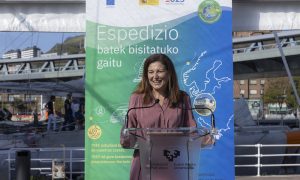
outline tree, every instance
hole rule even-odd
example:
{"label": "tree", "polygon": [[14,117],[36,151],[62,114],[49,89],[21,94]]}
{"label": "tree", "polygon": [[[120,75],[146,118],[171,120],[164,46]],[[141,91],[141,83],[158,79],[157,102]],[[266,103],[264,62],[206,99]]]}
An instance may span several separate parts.
{"label": "tree", "polygon": [[[25,108],[24,103],[20,98],[14,98],[14,100],[11,105],[12,105],[13,109],[13,114],[16,113],[24,112]],[[15,112],[15,108],[17,111],[18,112]]]}
{"label": "tree", "polygon": [[[278,78],[268,79],[268,82],[266,87],[265,88],[264,97],[264,101],[266,104],[271,103],[279,103],[279,99],[285,96],[284,102],[286,103],[289,108],[293,108],[294,109],[298,107],[298,105],[292,88],[287,77],[282,77]],[[298,94],[300,93],[300,77],[294,77],[294,83],[295,83]]]}
{"label": "tree", "polygon": [[[292,88],[290,88],[290,92],[289,101],[288,101],[290,106],[296,108],[298,107],[298,105],[295,95],[295,93],[294,93]],[[298,96],[300,95],[300,77],[294,77],[293,80],[294,78],[294,83],[297,90]]]}
{"label": "tree", "polygon": [[287,78],[275,78],[273,79],[269,79],[266,88],[265,86],[264,98],[264,102],[267,103],[277,103],[278,101],[278,97],[282,96],[287,94],[289,88],[289,84]]}
{"label": "tree", "polygon": [[61,54],[65,53],[72,54],[85,53],[84,46],[84,36],[82,35],[79,36],[71,37],[67,39],[62,43],[58,43],[53,46],[47,53],[56,53]]}

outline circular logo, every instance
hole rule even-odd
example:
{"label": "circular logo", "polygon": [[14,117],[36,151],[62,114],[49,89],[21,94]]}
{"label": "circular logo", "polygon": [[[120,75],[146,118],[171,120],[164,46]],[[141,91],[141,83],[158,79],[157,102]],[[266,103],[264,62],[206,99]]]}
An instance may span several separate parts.
{"label": "circular logo", "polygon": [[198,10],[198,14],[200,18],[201,19],[206,23],[212,24],[219,20],[220,17],[222,13],[222,9],[218,2],[214,0],[204,0],[199,6]]}
{"label": "circular logo", "polygon": [[105,108],[104,110],[103,106],[99,106],[95,108],[95,111],[98,116],[103,116],[105,112]]}
{"label": "circular logo", "polygon": [[96,140],[100,138],[102,134],[102,130],[101,130],[100,126],[96,125],[93,125],[89,127],[88,132],[88,137],[91,139]]}
{"label": "circular logo", "polygon": [[[212,95],[207,93],[202,93],[204,94],[201,94],[195,98],[194,103],[193,102],[195,109],[196,107],[196,111],[199,115],[206,116],[207,116],[211,114],[211,111],[213,112],[214,111],[216,107],[216,103],[215,99]],[[204,108],[209,108],[207,109]],[[198,108],[200,109],[197,109]]]}

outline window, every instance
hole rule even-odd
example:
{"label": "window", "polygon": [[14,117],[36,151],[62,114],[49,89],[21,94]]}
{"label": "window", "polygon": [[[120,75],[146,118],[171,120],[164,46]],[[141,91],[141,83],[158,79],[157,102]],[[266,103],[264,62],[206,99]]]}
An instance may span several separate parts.
{"label": "window", "polygon": [[11,102],[15,101],[16,99],[20,99],[21,101],[21,96],[19,95],[9,95],[8,97],[8,101]]}
{"label": "window", "polygon": [[245,90],[240,90],[240,95],[244,95],[245,94]]}
{"label": "window", "polygon": [[250,84],[253,85],[257,84],[257,81],[255,80],[250,80]]}
{"label": "window", "polygon": [[261,96],[262,95],[264,94],[264,90],[262,88],[260,91]]}
{"label": "window", "polygon": [[240,80],[240,85],[246,84],[245,83],[245,81],[244,80]]}
{"label": "window", "polygon": [[26,99],[25,100],[26,102],[35,101],[37,99],[37,95],[26,95]]}
{"label": "window", "polygon": [[260,84],[262,85],[265,84],[265,80],[260,80]]}
{"label": "window", "polygon": [[253,95],[257,94],[257,90],[250,90],[250,94]]}
{"label": "window", "polygon": [[8,100],[9,102],[13,102],[14,100],[14,96],[10,95],[9,94]]}

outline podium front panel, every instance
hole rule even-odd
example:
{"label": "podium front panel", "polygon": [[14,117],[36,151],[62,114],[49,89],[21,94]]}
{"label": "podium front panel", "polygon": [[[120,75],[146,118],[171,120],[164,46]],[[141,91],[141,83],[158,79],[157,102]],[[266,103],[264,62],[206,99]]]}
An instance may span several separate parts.
{"label": "podium front panel", "polygon": [[175,180],[198,180],[198,175],[199,165],[201,145],[201,139],[192,140],[190,136],[179,135],[173,134],[151,134],[145,139],[139,138],[138,141],[140,149],[140,154],[142,170],[142,180],[166,180],[170,179]]}

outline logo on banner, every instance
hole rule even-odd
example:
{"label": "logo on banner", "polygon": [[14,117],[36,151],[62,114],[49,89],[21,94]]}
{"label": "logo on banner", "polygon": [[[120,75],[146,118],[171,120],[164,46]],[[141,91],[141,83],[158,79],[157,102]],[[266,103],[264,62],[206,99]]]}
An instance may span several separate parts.
{"label": "logo on banner", "polygon": [[99,117],[104,115],[105,111],[104,107],[103,106],[99,106],[95,108],[95,112]]}
{"label": "logo on banner", "polygon": [[[214,112],[216,108],[216,101],[214,97],[209,93],[201,93],[194,99],[194,103],[193,104],[195,108],[199,108],[195,110],[199,115],[206,116],[207,116],[211,115],[211,111]],[[209,108],[211,110],[208,110]],[[206,109],[207,107],[208,109]]]}
{"label": "logo on banner", "polygon": [[217,1],[213,0],[204,0],[199,6],[198,10],[198,14],[201,20],[202,20],[206,23],[212,24],[213,23],[217,22],[221,16],[222,12],[222,9],[220,5]]}
{"label": "logo on banner", "polygon": [[134,83],[139,83],[142,79],[143,73],[144,63],[146,59],[144,59],[143,62],[139,62],[135,64],[135,70],[137,73],[137,75],[133,80]]}
{"label": "logo on banner", "polygon": [[91,139],[96,140],[100,138],[102,134],[102,130],[101,130],[100,126],[96,125],[93,125],[89,127],[88,130],[88,137]]}
{"label": "logo on banner", "polygon": [[182,4],[186,1],[184,0],[165,0],[165,3],[168,4],[175,4],[173,5],[178,4]]}
{"label": "logo on banner", "polygon": [[115,5],[115,0],[106,0],[106,5],[111,6]]}
{"label": "logo on banner", "polygon": [[180,156],[180,151],[178,150],[171,151],[167,150],[163,150],[163,154],[166,158],[168,161],[172,161],[176,158]]}
{"label": "logo on banner", "polygon": [[139,0],[139,4],[142,5],[159,5],[159,0]]}

